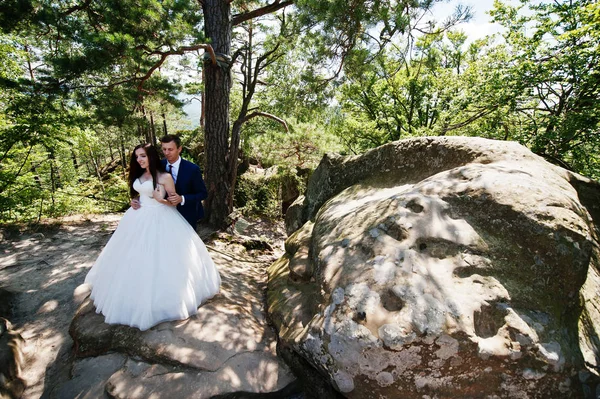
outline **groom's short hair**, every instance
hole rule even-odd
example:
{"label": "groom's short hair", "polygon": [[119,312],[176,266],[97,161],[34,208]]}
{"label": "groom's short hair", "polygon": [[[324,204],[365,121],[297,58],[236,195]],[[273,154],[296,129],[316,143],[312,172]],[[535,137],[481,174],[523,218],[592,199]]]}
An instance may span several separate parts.
{"label": "groom's short hair", "polygon": [[160,139],[161,143],[164,143],[175,142],[175,143],[178,148],[181,147],[181,140],[179,136],[177,135],[175,135],[167,134]]}

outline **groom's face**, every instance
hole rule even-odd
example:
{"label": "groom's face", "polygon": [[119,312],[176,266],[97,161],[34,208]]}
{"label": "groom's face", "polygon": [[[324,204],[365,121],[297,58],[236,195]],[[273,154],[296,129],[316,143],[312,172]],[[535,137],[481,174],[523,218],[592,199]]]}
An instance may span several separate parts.
{"label": "groom's face", "polygon": [[182,147],[177,147],[176,142],[172,141],[167,143],[162,143],[162,151],[165,157],[169,163],[173,163],[176,162],[182,150]]}

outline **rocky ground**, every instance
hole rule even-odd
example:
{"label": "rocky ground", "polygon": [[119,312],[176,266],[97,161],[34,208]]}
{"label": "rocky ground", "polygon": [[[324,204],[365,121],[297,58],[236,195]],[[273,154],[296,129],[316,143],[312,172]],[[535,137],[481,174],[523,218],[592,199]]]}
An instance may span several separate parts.
{"label": "rocky ground", "polygon": [[[86,274],[117,225],[121,215],[105,215],[67,218],[34,227],[3,227],[0,231],[0,287],[14,294],[9,318],[14,328],[23,338],[24,367],[22,373],[26,388],[23,398],[171,397],[210,397],[221,395],[240,397],[240,392],[279,392],[279,397],[303,397],[287,367],[275,354],[275,336],[267,322],[264,305],[264,290],[266,286],[266,267],[283,253],[283,241],[285,234],[282,223],[259,221],[237,223],[238,230],[222,234],[203,227],[199,231],[222,275],[222,292],[202,308],[198,315],[186,321],[162,324],[144,333],[127,327],[103,328],[102,317],[95,314],[85,303],[89,290],[82,284]],[[132,339],[125,345],[105,345],[97,343],[107,338],[118,341],[123,335],[124,328]],[[78,315],[80,322],[73,330],[77,346],[69,334],[69,328],[76,312],[83,303]],[[142,349],[136,350],[133,341]]]}

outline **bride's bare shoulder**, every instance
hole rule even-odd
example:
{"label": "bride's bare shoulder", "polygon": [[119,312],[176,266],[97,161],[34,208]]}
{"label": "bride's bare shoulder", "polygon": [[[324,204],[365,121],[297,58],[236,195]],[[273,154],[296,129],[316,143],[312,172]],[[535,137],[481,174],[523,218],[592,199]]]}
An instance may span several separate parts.
{"label": "bride's bare shoulder", "polygon": [[173,182],[173,179],[170,173],[166,173],[166,172],[164,173],[159,173],[158,176],[158,181],[160,184],[164,184],[169,181]]}

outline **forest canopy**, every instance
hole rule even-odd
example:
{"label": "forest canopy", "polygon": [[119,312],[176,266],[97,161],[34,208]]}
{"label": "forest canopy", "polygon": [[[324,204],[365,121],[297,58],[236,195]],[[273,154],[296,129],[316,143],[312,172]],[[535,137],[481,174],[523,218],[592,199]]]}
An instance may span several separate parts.
{"label": "forest canopy", "polygon": [[[396,140],[420,136],[460,135],[517,141],[551,162],[594,179],[600,179],[600,3],[591,0],[495,2],[488,19],[504,28],[497,35],[471,40],[460,26],[471,18],[473,9],[463,6],[436,22],[431,11],[438,1],[362,2],[302,0],[225,2],[221,0],[80,0],[6,0],[0,7],[0,222],[30,221],[76,213],[120,211],[128,207],[127,166],[130,150],[142,141],[155,143],[165,133],[182,135],[185,156],[201,165],[210,191],[207,208],[210,222],[220,225],[233,209],[241,165],[277,166],[280,174],[306,177],[326,151],[353,154]],[[191,98],[201,110],[199,120],[191,124],[181,109]]]}

